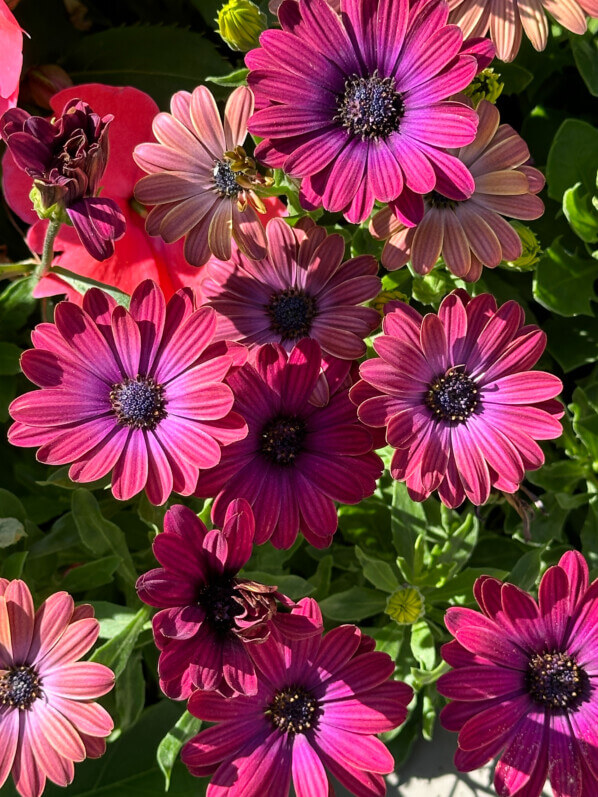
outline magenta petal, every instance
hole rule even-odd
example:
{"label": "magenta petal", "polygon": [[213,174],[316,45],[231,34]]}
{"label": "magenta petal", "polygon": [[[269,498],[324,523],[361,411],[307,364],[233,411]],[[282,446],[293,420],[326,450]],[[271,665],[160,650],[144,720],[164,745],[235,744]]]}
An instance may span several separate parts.
{"label": "magenta petal", "polygon": [[124,235],[126,223],[124,215],[113,200],[94,197],[88,197],[69,207],[67,212],[83,244],[87,250],[95,259],[100,261],[105,260],[114,253],[114,242]]}

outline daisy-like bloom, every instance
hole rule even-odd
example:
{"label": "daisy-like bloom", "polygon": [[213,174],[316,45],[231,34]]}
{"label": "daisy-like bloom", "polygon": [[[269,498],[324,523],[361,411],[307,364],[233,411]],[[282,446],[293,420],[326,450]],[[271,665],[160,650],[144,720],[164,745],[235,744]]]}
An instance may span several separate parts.
{"label": "daisy-like bloom", "polygon": [[258,172],[252,159],[248,158],[242,146],[247,136],[247,120],[253,111],[254,101],[251,91],[242,85],[230,95],[225,108],[223,125],[213,95],[204,85],[191,92],[179,91],[171,98],[171,113],[159,113],[153,121],[153,133],[159,143],[146,143],[136,146],[133,155],[135,161],[148,175],[139,181],[134,194],[142,204],[155,205],[146,219],[146,230],[151,235],[159,235],[169,243],[185,236],[184,254],[188,262],[196,266],[203,265],[211,255],[226,261],[231,257],[231,235],[244,253],[253,258],[263,258],[266,253],[265,233],[256,211],[264,212],[264,205],[254,190],[264,184],[265,180]]}
{"label": "daisy-like bloom", "polygon": [[340,17],[324,0],[287,0],[277,11],[283,30],[266,30],[260,37],[261,48],[247,53],[248,81],[255,94],[257,110],[248,123],[250,132],[265,139],[256,147],[255,157],[302,180],[301,195],[305,208],[323,206],[329,211],[342,211],[350,222],[359,223],[369,215],[376,200],[387,202],[395,200],[406,216],[423,211],[412,195],[428,194],[442,178],[469,197],[475,186],[466,166],[445,148],[464,146],[474,140],[478,117],[472,109],[448,98],[465,88],[478,71],[476,56],[461,53],[463,38],[460,28],[447,24],[449,6],[442,0],[412,3],[408,0],[342,0]]}
{"label": "daisy-like bloom", "polygon": [[211,260],[206,266],[206,277],[202,283],[202,290],[208,304],[218,312],[217,339],[238,341],[247,345],[277,342],[289,352],[298,340],[308,336],[316,340],[326,354],[345,359],[357,359],[366,351],[364,340],[379,323],[379,315],[374,309],[359,306],[376,296],[381,288],[375,257],[364,255],[343,262],[345,244],[341,235],[328,235],[310,219],[304,219],[293,228],[282,220],[271,220],[266,230],[270,255],[259,261],[252,261],[234,248],[232,260],[227,263]]}
{"label": "daisy-like bloom", "polygon": [[448,269],[457,276],[470,282],[478,280],[484,265],[493,268],[503,261],[515,260],[522,254],[521,238],[502,216],[528,220],[539,218],[545,209],[543,203],[536,195],[544,186],[544,177],[536,168],[524,165],[531,157],[527,145],[510,125],[501,124],[498,109],[488,101],[482,99],[477,110],[480,120],[475,142],[451,152],[466,165],[475,180],[475,190],[471,197],[459,197],[446,186],[452,198],[443,195],[443,183],[424,198],[425,212],[422,221],[414,228],[405,227],[387,206],[371,220],[370,230],[375,237],[388,240],[382,253],[382,263],[389,270],[400,268],[410,260],[415,271],[423,275],[429,273],[441,254]]}
{"label": "daisy-like bloom", "polygon": [[65,592],[54,593],[35,611],[29,587],[21,580],[10,581],[0,578],[0,585],[0,788],[11,773],[17,790],[22,797],[41,797],[47,779],[61,786],[67,786],[74,778],[74,762],[102,756],[106,746],[104,739],[113,729],[112,719],[103,707],[93,701],[111,690],[114,683],[113,672],[103,664],[78,661],[97,640],[100,627],[89,604],[75,608],[72,597]]}
{"label": "daisy-like bloom", "polygon": [[108,128],[114,117],[110,114],[101,117],[84,102],[75,98],[66,103],[60,115],[51,119],[33,116],[19,108],[9,109],[0,120],[0,136],[5,142],[17,166],[33,179],[38,193],[43,214],[50,213],[54,207],[67,215],[87,251],[97,260],[104,260],[112,255],[115,241],[125,234],[125,217],[114,200],[98,196],[100,185],[108,160]]}
{"label": "daisy-like bloom", "polygon": [[155,556],[163,566],[142,575],[137,582],[138,595],[144,602],[162,609],[153,618],[154,640],[161,651],[158,666],[161,688],[169,698],[186,700],[195,689],[216,690],[228,696],[238,693],[253,694],[257,691],[257,675],[247,649],[248,644],[259,644],[269,637],[272,622],[281,625],[285,632],[303,635],[321,632],[321,628],[290,614],[277,614],[277,601],[290,608],[295,604],[272,587],[238,577],[238,572],[251,557],[255,530],[253,514],[248,503],[240,499],[231,503],[226,512],[223,528],[209,531],[190,509],[181,505],[171,507],[164,518],[164,531],[155,538],[153,548]]}
{"label": "daisy-like bloom", "polygon": [[566,29],[578,34],[586,32],[586,13],[592,17],[598,17],[598,0],[486,0],[482,3],[478,0],[448,0],[451,10],[450,21],[461,26],[465,36],[485,36],[489,31],[496,50],[497,57],[504,61],[512,61],[519,51],[523,31],[529,39],[536,50],[540,51],[544,49],[548,40],[549,24],[545,11],[549,13]]}
{"label": "daisy-like bloom", "polygon": [[37,460],[54,465],[72,464],[68,474],[74,482],[96,481],[112,470],[112,491],[116,498],[126,501],[144,488],[151,503],[162,504],[174,490],[188,496],[195,487],[199,468],[213,467],[220,461],[221,447],[246,436],[244,419],[232,412],[233,392],[222,382],[234,362],[241,363],[246,357],[242,347],[220,343],[212,345],[217,320],[211,308],[195,309],[191,291],[179,290],[166,305],[160,289],[148,279],[134,291],[128,311],[99,289],[90,289],[85,295],[82,308],[65,301],[56,306],[55,324],[39,324],[32,333],[34,348],[23,353],[21,368],[29,379],[43,389],[18,396],[9,408],[15,422],[8,432],[9,441],[15,445],[39,447]]}
{"label": "daisy-like bloom", "polygon": [[423,501],[436,489],[445,506],[456,507],[467,497],[477,506],[486,502],[492,487],[511,494],[517,490],[527,470],[539,469],[545,458],[536,440],[558,438],[561,433],[562,405],[553,398],[562,390],[562,382],[553,374],[530,370],[544,351],[547,337],[538,327],[524,324],[524,311],[515,301],[508,301],[498,309],[494,297],[482,293],[471,300],[465,291],[455,291],[443,300],[437,315],[431,312],[424,317],[403,302],[390,303],[383,324],[383,333],[373,343],[378,356],[360,365],[361,381],[352,388],[351,398],[359,406],[358,415],[367,426],[386,427],[387,443],[395,448],[391,466],[392,478],[406,482],[412,500]]}
{"label": "daisy-like bloom", "polygon": [[276,548],[289,548],[300,530],[311,544],[319,548],[329,545],[338,523],[335,501],[354,504],[373,494],[383,467],[380,459],[373,451],[372,435],[360,422],[348,396],[347,376],[351,365],[350,361],[338,361],[320,377],[322,366],[321,349],[316,341],[307,338],[299,341],[289,355],[279,344],[266,344],[255,351],[253,361],[232,373],[227,380],[235,395],[234,409],[246,419],[249,430],[246,439],[225,449],[219,466],[200,473],[196,495],[216,498],[212,508],[212,519],[217,526],[222,524],[228,504],[237,497],[245,498],[252,506],[256,524],[255,543],[260,544],[270,539]]}
{"label": "daisy-like bloom", "polygon": [[[194,775],[213,775],[207,790],[208,797],[261,797],[266,794],[287,797],[292,779],[296,797],[326,797],[332,793],[326,770],[354,794],[374,797],[385,794],[386,788],[382,775],[393,771],[393,757],[375,734],[394,729],[404,721],[413,692],[407,684],[391,680],[395,664],[386,653],[373,651],[374,641],[353,625],[342,625],[324,635],[318,634],[302,640],[290,640],[275,629],[265,643],[251,648],[258,672],[258,686],[256,695],[228,700],[217,694],[196,692],[189,701],[188,710],[199,718],[217,723],[190,740],[182,750],[182,760]],[[321,621],[321,613],[315,601],[306,598],[292,611]]]}
{"label": "daisy-like bloom", "polygon": [[495,787],[500,797],[539,797],[548,777],[555,797],[595,797],[598,793],[598,622],[597,618],[598,580],[588,586],[588,567],[581,553],[569,551],[541,577],[538,601],[514,585],[483,576],[476,581],[473,591],[482,613],[466,608],[448,608],[444,622],[455,640],[443,646],[442,655],[454,670],[442,676],[436,684],[440,693],[453,700],[441,713],[441,723],[449,730],[459,732],[455,764],[460,771],[471,771],[500,755],[495,771]]}

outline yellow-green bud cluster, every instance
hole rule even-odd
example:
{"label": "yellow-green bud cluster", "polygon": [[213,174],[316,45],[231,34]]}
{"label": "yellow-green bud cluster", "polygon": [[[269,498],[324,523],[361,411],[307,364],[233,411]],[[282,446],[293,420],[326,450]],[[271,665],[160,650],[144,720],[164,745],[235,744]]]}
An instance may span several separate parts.
{"label": "yellow-green bud cluster", "polygon": [[472,82],[463,92],[470,97],[475,107],[484,99],[494,104],[503,91],[504,85],[500,80],[500,75],[494,72],[493,68],[486,68],[475,77]]}

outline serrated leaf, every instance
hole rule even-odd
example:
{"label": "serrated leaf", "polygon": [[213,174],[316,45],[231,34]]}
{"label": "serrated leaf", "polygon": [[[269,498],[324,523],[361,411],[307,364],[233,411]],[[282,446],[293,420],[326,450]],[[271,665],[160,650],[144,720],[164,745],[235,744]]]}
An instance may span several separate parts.
{"label": "serrated leaf", "polygon": [[177,722],[159,743],[156,755],[158,764],[164,776],[165,782],[165,790],[169,791],[172,770],[178,755],[183,745],[190,739],[199,732],[202,722],[185,710]]}
{"label": "serrated leaf", "polygon": [[86,36],[67,52],[62,65],[75,83],[96,82],[119,86],[133,86],[150,94],[164,110],[168,107],[170,98],[176,91],[185,90],[192,92],[208,75],[226,74],[231,66],[223,59],[214,45],[198,33],[173,27],[155,26],[129,26],[110,29]]}

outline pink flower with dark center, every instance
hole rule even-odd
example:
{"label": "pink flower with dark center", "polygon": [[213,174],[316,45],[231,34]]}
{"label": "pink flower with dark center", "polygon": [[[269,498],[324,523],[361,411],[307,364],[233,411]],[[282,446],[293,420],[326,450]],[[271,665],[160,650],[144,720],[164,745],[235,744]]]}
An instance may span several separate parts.
{"label": "pink flower with dark center", "polygon": [[448,729],[459,733],[455,764],[460,771],[471,771],[500,756],[495,772],[495,787],[500,797],[539,797],[548,777],[555,797],[594,797],[598,792],[598,686],[597,623],[598,580],[588,586],[588,567],[581,553],[569,551],[541,577],[538,601],[516,586],[484,575],[476,581],[473,592],[482,612],[460,607],[449,608],[444,621],[455,640],[443,646],[442,655],[454,669],[437,681],[438,692],[453,700],[441,713],[441,723]]}
{"label": "pink flower with dark center", "polygon": [[594,18],[598,17],[598,0],[486,0],[482,2],[475,0],[448,0],[451,10],[450,21],[460,26],[465,36],[485,36],[489,31],[496,50],[497,57],[504,61],[512,61],[519,51],[523,31],[530,40],[535,49],[541,51],[546,47],[549,29],[549,21],[546,16],[546,11],[566,29],[578,34],[584,33],[586,29],[586,13]]}
{"label": "pink flower with dark center", "polygon": [[[326,770],[355,795],[385,795],[386,787],[382,775],[393,771],[393,757],[375,734],[394,729],[404,722],[413,691],[406,683],[391,680],[395,662],[385,653],[373,651],[374,641],[353,625],[342,625],[324,635],[318,634],[302,640],[291,640],[274,629],[266,643],[250,647],[258,675],[257,694],[228,700],[213,693],[195,692],[189,701],[188,710],[199,718],[218,723],[200,733],[184,746],[181,757],[193,775],[212,775],[207,792],[208,797],[262,797],[266,794],[287,797],[292,782],[297,797],[326,797],[332,793]],[[315,601],[306,598],[292,611],[321,622],[321,613]]]}
{"label": "pink flower with dark center", "polygon": [[246,419],[249,431],[246,439],[225,449],[219,466],[200,473],[196,495],[203,497],[217,496],[211,512],[215,525],[222,525],[229,502],[239,497],[245,498],[252,506],[256,524],[256,545],[270,539],[277,548],[290,548],[299,530],[315,546],[321,548],[329,545],[338,523],[335,501],[353,505],[372,494],[382,470],[382,460],[372,451],[373,443],[371,433],[360,422],[349,398],[346,378],[352,363],[339,360],[320,377],[322,365],[321,351],[317,342],[306,338],[297,343],[289,355],[279,344],[266,344],[255,351],[253,360],[231,374],[227,380],[235,395],[234,409]]}
{"label": "pink flower with dark center", "polygon": [[218,312],[217,339],[235,340],[250,345],[278,342],[288,351],[303,337],[316,339],[326,354],[345,359],[353,359],[363,356],[366,348],[363,340],[380,323],[377,311],[359,305],[379,294],[381,287],[375,259],[369,255],[363,255],[343,262],[345,245],[341,235],[328,235],[310,219],[303,219],[293,228],[281,220],[272,220],[267,228],[269,254],[264,260],[252,261],[234,248],[232,260],[227,263],[211,260],[206,266],[207,274],[201,285],[208,304]]}
{"label": "pink flower with dark center", "polygon": [[125,217],[114,200],[97,196],[108,159],[108,127],[114,118],[110,114],[100,117],[82,100],[72,99],[64,107],[60,115],[49,120],[42,117],[31,116],[20,108],[9,109],[0,120],[0,136],[5,142],[17,166],[33,179],[44,211],[48,211],[55,205],[66,213],[87,251],[97,260],[104,260],[113,254],[114,244],[125,232]]}
{"label": "pink flower with dark center", "polygon": [[225,695],[254,694],[257,690],[257,676],[247,646],[262,643],[269,636],[273,622],[295,636],[321,632],[321,626],[314,626],[304,618],[289,614],[277,614],[277,601],[290,608],[295,604],[272,587],[239,577],[238,572],[251,557],[255,530],[253,514],[248,503],[240,498],[228,505],[222,530],[208,530],[191,510],[181,504],[171,507],[164,518],[164,531],[155,538],[153,546],[155,556],[163,566],[142,575],[137,582],[138,595],[145,602],[161,609],[153,618],[154,639],[161,651],[158,668],[161,688],[172,699],[187,699],[194,689],[216,690]]}
{"label": "pink flower with dark center", "polygon": [[422,317],[416,310],[400,302],[390,302],[383,323],[383,332],[373,343],[378,356],[360,365],[361,381],[352,388],[351,399],[359,405],[358,416],[367,426],[386,427],[387,443],[395,448],[390,473],[396,480],[405,481],[412,500],[423,501],[435,490],[448,507],[457,507],[467,496],[475,505],[486,503],[491,487],[511,494],[517,490],[527,470],[539,469],[545,458],[536,440],[558,438],[563,430],[558,420],[565,413],[561,404],[553,398],[562,390],[562,383],[554,374],[530,370],[545,350],[546,336],[537,326],[525,325],[522,307],[512,300],[497,308],[495,298],[483,293],[472,299],[463,291],[455,291],[444,299],[438,311]]}
{"label": "pink flower with dark center", "polygon": [[126,501],[144,488],[151,503],[163,504],[173,490],[188,496],[194,491],[199,469],[213,467],[221,460],[221,447],[245,437],[247,426],[241,417],[232,411],[233,391],[222,382],[233,364],[245,362],[246,350],[234,344],[213,343],[216,320],[214,311],[208,308],[195,309],[191,291],[178,291],[166,305],[160,289],[148,279],[133,292],[129,312],[101,290],[91,289],[85,295],[82,308],[65,301],[56,306],[55,324],[39,324],[31,334],[35,348],[22,354],[21,367],[26,376],[42,389],[19,396],[9,407],[15,422],[9,431],[9,441],[15,445],[39,447],[37,460],[54,465],[72,463],[68,474],[73,481],[88,482],[99,479],[112,470],[112,491],[116,498]]}
{"label": "pink flower with dark center", "polygon": [[253,111],[254,97],[247,87],[239,87],[230,95],[225,108],[223,125],[213,96],[205,86],[200,86],[191,93],[179,91],[171,99],[171,113],[160,113],[154,118],[153,131],[158,143],[139,144],[134,151],[135,162],[149,174],[138,182],[135,192],[137,200],[148,205],[155,205],[146,220],[146,229],[150,235],[159,235],[169,243],[185,236],[184,254],[189,263],[198,266],[206,262],[212,254],[225,262],[231,255],[231,236],[247,256],[260,259],[266,255],[265,234],[256,211],[266,211],[255,190],[265,182],[242,147],[247,135],[247,120]]}
{"label": "pink flower with dark center", "polygon": [[527,145],[511,126],[504,124],[499,126],[499,112],[494,105],[482,99],[477,111],[480,121],[475,142],[451,152],[467,166],[475,181],[475,189],[471,197],[457,198],[453,192],[450,199],[442,194],[442,184],[424,198],[425,215],[416,228],[405,227],[388,207],[376,214],[370,224],[370,230],[375,237],[388,240],[382,253],[382,264],[389,270],[400,268],[410,260],[414,270],[421,275],[429,273],[441,255],[447,267],[453,274],[470,282],[478,281],[484,265],[493,269],[503,260],[512,261],[521,256],[522,246],[519,236],[503,217],[530,220],[539,218],[544,212],[544,204],[536,195],[544,186],[544,177],[538,170],[525,164],[530,156]]}
{"label": "pink flower with dark center", "polygon": [[93,701],[111,690],[114,683],[113,672],[102,664],[78,661],[97,640],[100,627],[89,604],[75,608],[72,597],[65,592],[54,593],[35,611],[30,591],[24,581],[0,579],[0,726],[2,743],[0,749],[0,788],[11,773],[17,790],[22,797],[40,797],[48,779],[61,786],[70,785],[74,776],[74,762],[100,757],[105,751],[105,738],[113,729],[112,719],[103,707]]}
{"label": "pink flower with dark center", "polygon": [[323,205],[327,210],[343,212],[349,221],[359,223],[369,215],[376,200],[395,203],[408,219],[424,212],[416,197],[433,191],[439,179],[449,182],[468,197],[474,190],[473,180],[465,165],[445,149],[466,145],[475,138],[477,114],[462,103],[447,99],[466,87],[479,69],[475,54],[462,54],[463,36],[459,27],[448,25],[448,5],[441,0],[411,2],[407,0],[342,0],[340,17],[324,0],[287,0],[277,11],[283,30],[266,30],[260,37],[261,47],[247,54],[248,81],[256,97],[256,112],[248,122],[251,134],[265,138],[256,148],[255,157],[302,180],[301,201],[308,210]]}

